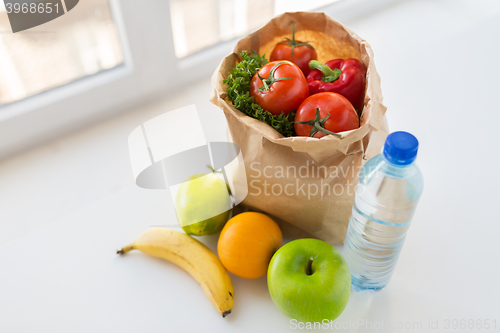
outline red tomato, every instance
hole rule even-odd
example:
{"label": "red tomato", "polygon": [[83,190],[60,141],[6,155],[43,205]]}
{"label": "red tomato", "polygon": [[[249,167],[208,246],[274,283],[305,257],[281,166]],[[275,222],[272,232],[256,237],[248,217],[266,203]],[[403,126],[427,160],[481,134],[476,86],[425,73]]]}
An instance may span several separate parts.
{"label": "red tomato", "polygon": [[283,41],[277,44],[273,50],[270,55],[270,61],[283,60],[288,60],[293,62],[301,69],[305,76],[309,74],[311,70],[309,67],[309,61],[318,59],[317,53],[315,49],[309,44],[295,39],[295,33],[294,22],[292,22],[292,39],[287,38]]}
{"label": "red tomato", "polygon": [[279,115],[282,111],[286,116],[291,110],[296,110],[299,105],[309,94],[308,84],[305,77],[299,68],[294,64],[288,61],[276,61],[268,63],[264,66],[255,74],[250,83],[250,96],[254,97],[254,102],[274,115]]}
{"label": "red tomato", "polygon": [[294,126],[297,136],[311,136],[319,139],[325,135],[331,134],[342,137],[336,133],[352,130],[359,127],[359,119],[356,111],[350,102],[346,98],[339,94],[331,92],[323,92],[312,95],[303,101],[297,110]]}

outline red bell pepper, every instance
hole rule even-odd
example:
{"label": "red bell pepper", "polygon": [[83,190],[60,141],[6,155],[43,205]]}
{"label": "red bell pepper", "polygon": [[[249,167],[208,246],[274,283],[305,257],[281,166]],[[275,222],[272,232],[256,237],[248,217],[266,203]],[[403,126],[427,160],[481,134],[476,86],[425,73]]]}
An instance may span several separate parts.
{"label": "red bell pepper", "polygon": [[311,95],[321,92],[334,92],[342,95],[350,101],[360,116],[363,108],[366,82],[366,66],[356,59],[350,58],[348,59],[337,59],[331,60],[324,64],[315,60],[309,61],[309,66],[312,71],[308,74],[307,78],[310,94]]}

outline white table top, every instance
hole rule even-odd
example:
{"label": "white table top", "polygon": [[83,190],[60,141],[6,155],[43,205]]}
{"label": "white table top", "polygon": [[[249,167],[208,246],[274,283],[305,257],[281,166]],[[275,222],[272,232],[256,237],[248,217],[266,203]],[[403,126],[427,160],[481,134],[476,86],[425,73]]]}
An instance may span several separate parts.
{"label": "white table top", "polygon": [[[500,331],[500,273],[497,240],[500,229],[498,213],[500,179],[497,175],[500,158],[496,137],[500,114],[498,109],[500,36],[500,1],[404,1],[347,24],[374,47],[391,130],[405,130],[415,134],[421,143],[418,163],[425,177],[425,189],[392,280],[383,291],[353,293],[345,311],[337,320],[348,332],[398,332],[447,331],[451,332]],[[265,278],[246,280],[232,276],[236,295],[233,314],[224,319],[219,317],[196,282],[177,266],[136,252],[120,257],[114,251],[132,241],[144,230],[153,225],[175,224],[175,214],[166,191],[143,190],[134,186],[127,155],[127,135],[135,126],[157,114],[193,103],[207,109],[207,116],[214,116],[214,128],[206,129],[207,139],[219,139],[225,136],[223,118],[206,100],[210,88],[208,79],[169,99],[115,119],[0,164],[0,332],[192,332],[196,329],[212,332],[283,332],[293,329],[289,319],[281,314],[270,299]],[[199,238],[215,251],[217,236]],[[453,319],[466,324],[453,330]],[[489,320],[490,330],[484,329],[485,320]]]}

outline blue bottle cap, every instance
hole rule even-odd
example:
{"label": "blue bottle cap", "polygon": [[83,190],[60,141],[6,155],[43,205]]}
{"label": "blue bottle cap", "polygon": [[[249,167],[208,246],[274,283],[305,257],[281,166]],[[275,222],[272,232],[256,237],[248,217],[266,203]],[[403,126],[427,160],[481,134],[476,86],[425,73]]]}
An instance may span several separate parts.
{"label": "blue bottle cap", "polygon": [[401,131],[391,133],[387,138],[384,147],[383,153],[385,158],[390,162],[397,165],[408,165],[414,162],[416,158],[418,150],[418,141],[415,136],[407,132]]}

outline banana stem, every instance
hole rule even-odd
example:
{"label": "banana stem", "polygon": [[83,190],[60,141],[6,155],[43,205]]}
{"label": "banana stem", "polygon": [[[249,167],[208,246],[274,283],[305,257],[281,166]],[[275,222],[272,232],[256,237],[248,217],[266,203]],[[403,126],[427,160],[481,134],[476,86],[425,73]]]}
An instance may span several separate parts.
{"label": "banana stem", "polygon": [[117,250],[117,254],[124,254],[134,249],[133,245],[132,244],[127,246],[126,246],[119,250]]}

